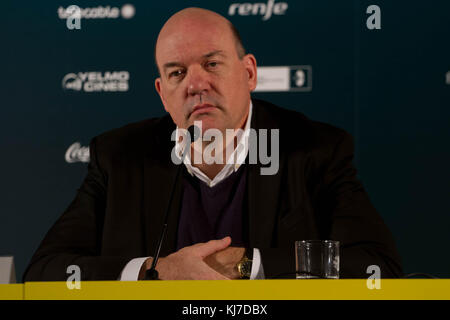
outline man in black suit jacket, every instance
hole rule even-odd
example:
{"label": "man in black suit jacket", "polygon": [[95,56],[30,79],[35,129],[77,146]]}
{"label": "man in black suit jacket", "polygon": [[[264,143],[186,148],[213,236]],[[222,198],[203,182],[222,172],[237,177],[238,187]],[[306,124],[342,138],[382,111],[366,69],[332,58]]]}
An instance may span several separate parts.
{"label": "man in black suit jacket", "polygon": [[[249,98],[256,85],[256,60],[253,55],[245,53],[237,33],[228,20],[207,10],[190,8],[177,13],[166,22],[159,35],[155,52],[160,76],[154,83],[169,116],[142,121],[103,134],[93,139],[90,145],[90,160],[87,176],[70,206],[50,230],[33,257],[24,276],[24,281],[43,280],[66,280],[68,265],[79,265],[83,280],[118,280],[126,266],[137,257],[143,257],[137,277],[141,279],[151,263],[154,250],[160,234],[177,167],[170,158],[174,144],[170,137],[176,128],[187,128],[195,121],[202,121],[203,130],[214,128],[221,130],[245,128],[248,122],[253,129],[279,129],[279,168],[275,175],[261,175],[261,163],[245,165],[245,190],[242,233],[246,241],[247,249],[257,248],[264,276],[268,278],[277,276],[292,277],[295,271],[294,244],[295,240],[326,239],[338,240],[341,244],[341,277],[367,277],[366,270],[369,265],[379,265],[383,277],[397,277],[401,275],[400,260],[390,233],[368,198],[352,164],[353,144],[349,134],[332,126],[310,120],[298,112],[285,110],[266,102]],[[182,174],[175,183],[176,188],[169,214],[168,229],[157,266],[161,279],[234,279],[242,276],[235,268],[249,250],[233,246],[229,237],[191,245],[177,250],[178,227],[185,189]],[[203,164],[193,165],[211,180],[223,171],[224,164]]]}

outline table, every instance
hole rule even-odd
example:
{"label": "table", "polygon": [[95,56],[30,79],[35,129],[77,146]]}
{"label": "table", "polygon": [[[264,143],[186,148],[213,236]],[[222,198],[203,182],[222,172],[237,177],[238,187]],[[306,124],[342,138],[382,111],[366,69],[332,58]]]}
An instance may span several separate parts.
{"label": "table", "polygon": [[315,279],[307,280],[243,280],[221,281],[141,281],[131,282],[109,281],[89,281],[81,282],[81,288],[69,290],[66,282],[30,282],[23,284],[0,285],[0,300],[10,299],[15,300],[450,300],[450,279],[381,279],[381,289],[368,289],[367,280],[363,279],[343,279],[335,280]]}

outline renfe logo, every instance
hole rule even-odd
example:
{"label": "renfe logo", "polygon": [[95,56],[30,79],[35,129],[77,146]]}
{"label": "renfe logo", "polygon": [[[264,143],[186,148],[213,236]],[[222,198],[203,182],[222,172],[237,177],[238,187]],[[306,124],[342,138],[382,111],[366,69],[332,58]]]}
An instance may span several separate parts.
{"label": "renfe logo", "polygon": [[279,15],[284,15],[288,7],[288,3],[284,2],[275,3],[275,0],[268,0],[267,4],[263,3],[235,3],[230,5],[228,12],[230,16],[234,16],[237,10],[238,15],[244,16],[251,15],[263,15],[262,21],[269,20],[272,14]]}

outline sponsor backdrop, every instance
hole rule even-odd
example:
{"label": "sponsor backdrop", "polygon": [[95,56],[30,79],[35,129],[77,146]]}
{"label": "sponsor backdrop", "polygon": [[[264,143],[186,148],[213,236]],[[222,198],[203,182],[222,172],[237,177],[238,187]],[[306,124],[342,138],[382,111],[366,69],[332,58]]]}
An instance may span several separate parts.
{"label": "sponsor backdrop", "polygon": [[49,228],[71,202],[86,173],[86,164],[89,160],[88,145],[93,136],[131,122],[166,114],[154,89],[156,73],[153,57],[153,46],[160,27],[171,14],[187,6],[199,6],[217,11],[232,21],[240,31],[247,50],[255,54],[259,65],[259,84],[254,96],[303,113],[310,117],[345,129],[354,135],[356,146],[355,162],[359,169],[359,174],[375,205],[395,235],[406,273],[425,272],[441,277],[450,277],[449,233],[450,221],[450,125],[450,1],[352,1],[312,0],[294,1],[266,0],[239,2],[235,0],[219,1],[112,1],[8,1],[3,4],[1,27],[2,40],[1,109],[0,255],[14,255],[19,281],[32,254]]}

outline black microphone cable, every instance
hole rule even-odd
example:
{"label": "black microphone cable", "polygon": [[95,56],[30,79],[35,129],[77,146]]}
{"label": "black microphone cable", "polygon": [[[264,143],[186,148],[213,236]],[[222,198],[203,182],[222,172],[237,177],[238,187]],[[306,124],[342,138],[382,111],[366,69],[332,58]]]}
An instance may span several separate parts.
{"label": "black microphone cable", "polygon": [[[146,270],[144,280],[159,280],[159,274],[156,269],[156,265],[159,258],[160,252],[167,230],[168,222],[168,218],[175,191],[176,183],[182,170],[183,166],[183,162],[186,155],[191,150],[189,149],[184,151],[182,157],[181,162],[178,167],[172,184],[172,188],[170,196],[169,201],[165,214],[164,218],[164,222],[160,237],[154,254],[152,264],[150,269]],[[200,129],[192,124],[188,129],[189,137],[188,135],[189,143],[185,144],[185,148],[190,148],[191,143],[196,141],[200,135]]]}

